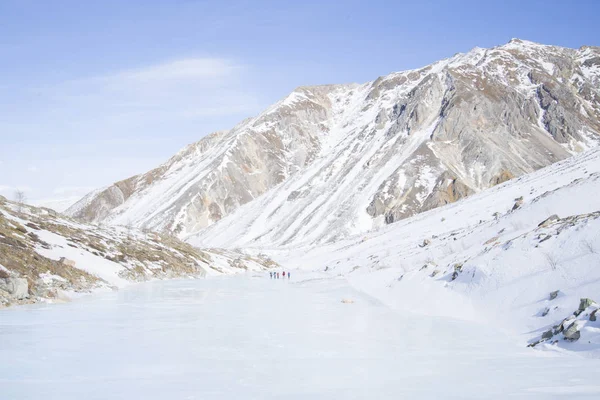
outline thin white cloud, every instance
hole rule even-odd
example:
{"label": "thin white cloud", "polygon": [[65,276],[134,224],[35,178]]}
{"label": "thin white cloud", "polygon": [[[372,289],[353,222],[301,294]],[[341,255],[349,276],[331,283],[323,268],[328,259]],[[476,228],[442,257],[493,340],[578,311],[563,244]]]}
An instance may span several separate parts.
{"label": "thin white cloud", "polygon": [[[125,68],[105,75],[76,79],[34,88],[22,87],[22,97],[27,99],[27,104],[16,104],[11,112],[0,110],[0,131],[14,132],[13,137],[24,137],[23,141],[9,140],[10,149],[0,156],[12,169],[11,174],[4,177],[0,169],[0,181],[9,187],[4,190],[6,196],[11,196],[16,185],[25,184],[34,187],[35,191],[27,190],[29,198],[54,200],[84,194],[90,191],[59,189],[65,186],[102,186],[147,170],[166,160],[180,148],[216,130],[229,128],[239,121],[260,111],[262,105],[249,82],[252,72],[249,66],[231,59],[215,57],[196,57],[176,59],[136,68]],[[28,160],[22,160],[17,154],[27,151],[35,155]],[[53,193],[56,188],[63,193]]]}
{"label": "thin white cloud", "polygon": [[170,80],[186,80],[226,79],[242,70],[242,66],[238,65],[226,59],[212,58],[191,58],[168,62],[144,68],[127,71],[121,73],[116,76],[120,79],[132,81],[145,82],[152,82]]}
{"label": "thin white cloud", "polygon": [[247,67],[228,59],[214,58],[188,58],[158,64],[136,69],[130,69],[103,76],[69,81],[43,90],[49,96],[53,107],[52,113],[67,113],[80,125],[100,123],[112,127],[127,127],[145,125],[149,122],[159,120],[167,123],[171,119],[195,119],[202,117],[229,115],[241,113],[254,113],[257,109],[257,99],[244,87],[242,77]]}

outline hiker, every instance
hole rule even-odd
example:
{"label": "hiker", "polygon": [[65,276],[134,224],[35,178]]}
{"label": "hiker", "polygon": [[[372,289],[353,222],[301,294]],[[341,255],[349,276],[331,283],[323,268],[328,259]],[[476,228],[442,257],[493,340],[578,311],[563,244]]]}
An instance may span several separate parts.
{"label": "hiker", "polygon": [[290,275],[291,275],[289,271],[288,270],[287,277],[288,275],[288,279],[290,279]]}
{"label": "hiker", "polygon": [[279,277],[280,273],[278,271],[277,273],[277,279],[279,279]]}
{"label": "hiker", "polygon": [[282,274],[284,279],[285,279],[286,273],[284,270]]}
{"label": "hiker", "polygon": [[273,274],[271,271],[270,273],[270,277],[272,280],[273,276]]}

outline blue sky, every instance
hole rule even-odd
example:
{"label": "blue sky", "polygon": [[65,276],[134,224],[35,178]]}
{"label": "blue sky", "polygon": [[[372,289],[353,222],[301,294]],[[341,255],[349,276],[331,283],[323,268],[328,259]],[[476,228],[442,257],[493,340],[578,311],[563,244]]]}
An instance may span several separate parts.
{"label": "blue sky", "polygon": [[215,130],[229,128],[242,119],[255,114],[300,85],[370,81],[389,72],[419,67],[477,46],[490,47],[505,43],[513,37],[562,46],[600,45],[600,29],[596,21],[600,11],[600,1],[415,1],[191,1],[56,1],[0,0],[0,192],[10,197],[16,186],[24,189],[31,200],[77,197],[89,190],[155,167],[182,147]]}

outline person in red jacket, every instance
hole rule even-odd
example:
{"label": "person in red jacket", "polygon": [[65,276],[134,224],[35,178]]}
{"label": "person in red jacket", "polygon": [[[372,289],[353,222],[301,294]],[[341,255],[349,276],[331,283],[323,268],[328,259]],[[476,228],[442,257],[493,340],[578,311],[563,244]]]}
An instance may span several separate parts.
{"label": "person in red jacket", "polygon": [[282,274],[283,276],[284,279],[286,275],[286,273],[284,270]]}

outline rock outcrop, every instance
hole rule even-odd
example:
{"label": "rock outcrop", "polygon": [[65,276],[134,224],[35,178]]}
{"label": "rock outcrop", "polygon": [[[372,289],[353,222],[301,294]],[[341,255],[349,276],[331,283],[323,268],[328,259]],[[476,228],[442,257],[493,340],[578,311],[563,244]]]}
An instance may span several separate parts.
{"label": "rock outcrop", "polygon": [[582,298],[580,301],[580,303],[578,309],[579,311],[583,311],[594,303],[594,302],[592,299],[588,298]]}
{"label": "rock outcrop", "polygon": [[578,327],[576,322],[574,322],[563,332],[564,338],[565,340],[570,341],[574,341],[578,340],[581,336],[581,334]]}
{"label": "rock outcrop", "polygon": [[555,214],[553,215],[552,215],[543,221],[538,224],[538,227],[547,227],[561,218],[557,217],[559,216]]}
{"label": "rock outcrop", "polygon": [[[600,326],[597,321],[596,315],[600,307],[600,305],[588,298],[582,298],[578,308],[573,313],[551,329],[543,333],[541,338],[529,344],[530,347],[534,347],[542,343],[547,342],[557,343],[561,335],[564,342],[575,342],[580,340],[583,335],[596,336]],[[558,294],[558,290],[551,293],[551,301],[554,293]]]}
{"label": "rock outcrop", "polygon": [[7,297],[12,298],[16,300],[23,300],[29,297],[29,289],[27,279],[23,278],[15,277],[9,277],[5,278],[0,278],[0,291],[3,291],[7,293]]}

